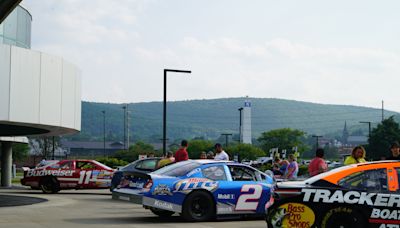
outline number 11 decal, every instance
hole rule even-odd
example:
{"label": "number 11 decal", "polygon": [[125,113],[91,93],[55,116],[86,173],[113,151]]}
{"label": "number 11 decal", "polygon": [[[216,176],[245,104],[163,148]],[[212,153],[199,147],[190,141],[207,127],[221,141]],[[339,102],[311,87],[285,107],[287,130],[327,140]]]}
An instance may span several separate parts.
{"label": "number 11 decal", "polygon": [[88,184],[90,180],[92,172],[93,171],[81,171],[80,173],[80,177],[78,183],[79,184]]}
{"label": "number 11 decal", "polygon": [[[262,185],[257,185],[247,184],[242,186],[241,190],[241,194],[237,201],[235,210],[256,210],[258,206],[259,200],[262,194]],[[249,193],[251,189],[254,189],[254,192],[250,193]],[[247,200],[258,200],[256,201],[250,201],[250,202]]]}

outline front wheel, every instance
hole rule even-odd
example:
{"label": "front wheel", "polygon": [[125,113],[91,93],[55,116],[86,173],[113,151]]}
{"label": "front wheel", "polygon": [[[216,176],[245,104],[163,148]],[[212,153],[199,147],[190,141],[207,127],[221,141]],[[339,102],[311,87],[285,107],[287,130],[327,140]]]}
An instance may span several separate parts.
{"label": "front wheel", "polygon": [[215,204],[211,195],[208,193],[204,191],[195,191],[188,195],[184,202],[182,212],[182,216],[185,220],[190,221],[206,221],[211,219],[216,216],[215,215]]}
{"label": "front wheel", "polygon": [[161,217],[168,217],[172,216],[175,212],[164,210],[156,208],[150,208],[150,211],[156,215],[160,216]]}
{"label": "front wheel", "polygon": [[365,227],[367,227],[367,225],[365,219],[358,211],[351,208],[345,207],[337,207],[339,208],[334,208],[330,210],[324,215],[322,219],[319,227],[324,228],[335,228],[339,227],[344,228]]}
{"label": "front wheel", "polygon": [[43,193],[49,194],[56,193],[60,190],[60,187],[58,182],[56,178],[52,176],[47,176],[49,177],[44,177],[40,182],[40,189],[41,189]]}

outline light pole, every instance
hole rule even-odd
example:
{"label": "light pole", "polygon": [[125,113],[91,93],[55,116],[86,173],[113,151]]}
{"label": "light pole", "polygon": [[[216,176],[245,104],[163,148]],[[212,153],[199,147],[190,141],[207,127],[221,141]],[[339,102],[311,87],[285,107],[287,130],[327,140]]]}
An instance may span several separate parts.
{"label": "light pole", "polygon": [[369,129],[368,133],[369,131],[368,138],[370,138],[371,132],[371,122],[367,121],[361,121],[358,123],[364,123],[368,124],[368,131]]}
{"label": "light pole", "polygon": [[230,133],[224,133],[220,135],[225,136],[225,147],[228,147],[228,137],[233,135]]}
{"label": "light pole", "polygon": [[123,128],[124,133],[123,134],[123,140],[124,150],[126,150],[126,110],[127,108],[125,104],[122,108],[124,113],[124,117]]}
{"label": "light pole", "polygon": [[242,115],[243,107],[242,107],[238,109],[239,113],[239,143],[241,143],[242,139],[241,141],[242,133]]}
{"label": "light pole", "polygon": [[106,154],[106,131],[105,127],[106,111],[104,110],[102,111],[103,115],[103,155],[105,158]]}
{"label": "light pole", "polygon": [[312,135],[312,137],[316,138],[316,149],[320,148],[319,147],[319,138],[323,137],[322,136],[316,135]]}
{"label": "light pole", "polygon": [[167,139],[166,130],[166,121],[167,103],[166,105],[167,97],[167,72],[186,73],[191,73],[191,71],[183,70],[165,69],[164,70],[164,91],[163,107],[163,139],[162,137],[163,145],[163,155],[166,156],[166,143]]}

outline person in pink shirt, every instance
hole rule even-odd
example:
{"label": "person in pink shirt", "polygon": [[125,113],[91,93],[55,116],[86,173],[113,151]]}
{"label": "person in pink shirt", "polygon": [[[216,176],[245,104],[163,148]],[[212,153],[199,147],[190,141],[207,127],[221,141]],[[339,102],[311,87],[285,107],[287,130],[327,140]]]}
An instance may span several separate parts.
{"label": "person in pink shirt", "polygon": [[314,176],[320,173],[326,172],[328,169],[328,168],[327,164],[323,158],[324,156],[324,151],[322,148],[318,148],[316,151],[316,157],[313,159],[311,161],[308,168],[309,174],[310,176]]}

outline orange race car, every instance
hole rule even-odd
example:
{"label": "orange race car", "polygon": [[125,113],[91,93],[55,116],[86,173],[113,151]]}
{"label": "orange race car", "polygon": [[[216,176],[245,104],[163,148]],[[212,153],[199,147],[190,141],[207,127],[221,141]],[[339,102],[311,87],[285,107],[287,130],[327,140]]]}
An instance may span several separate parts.
{"label": "orange race car", "polygon": [[337,168],[302,181],[282,182],[277,184],[274,194],[275,203],[268,211],[266,218],[269,227],[330,227],[349,227],[354,228],[361,227],[400,228],[400,191],[399,187],[400,161],[379,161],[377,162],[361,163]]}

